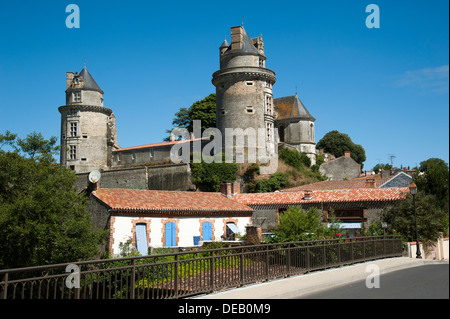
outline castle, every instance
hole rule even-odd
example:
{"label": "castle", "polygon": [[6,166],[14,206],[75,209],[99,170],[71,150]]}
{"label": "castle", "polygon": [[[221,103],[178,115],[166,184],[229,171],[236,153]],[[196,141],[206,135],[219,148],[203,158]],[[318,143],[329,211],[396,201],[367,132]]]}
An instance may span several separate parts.
{"label": "castle", "polygon": [[[80,73],[66,72],[66,104],[58,108],[61,115],[61,150],[60,161],[61,165],[72,169],[82,175],[94,170],[106,172],[108,187],[119,187],[186,190],[191,183],[189,165],[170,163],[170,153],[173,145],[180,142],[175,141],[121,148],[117,143],[116,120],[113,111],[103,105],[103,92],[85,66]],[[231,45],[225,40],[219,48],[220,62],[220,69],[212,74],[212,82],[216,89],[216,125],[224,137],[227,128],[236,129],[254,128],[265,131],[263,142],[258,140],[258,146],[269,156],[277,153],[279,147],[290,147],[306,154],[314,165],[316,151],[315,147],[314,126],[315,118],[310,114],[297,95],[278,98],[273,98],[273,86],[276,81],[275,72],[267,68],[262,36],[251,38],[242,26],[231,27]],[[129,181],[138,170],[141,182]],[[167,182],[168,178],[174,182],[178,181],[178,186]],[[180,177],[186,181],[179,184]],[[124,176],[129,176],[124,180],[118,180]],[[154,163],[164,164],[155,167]]]}

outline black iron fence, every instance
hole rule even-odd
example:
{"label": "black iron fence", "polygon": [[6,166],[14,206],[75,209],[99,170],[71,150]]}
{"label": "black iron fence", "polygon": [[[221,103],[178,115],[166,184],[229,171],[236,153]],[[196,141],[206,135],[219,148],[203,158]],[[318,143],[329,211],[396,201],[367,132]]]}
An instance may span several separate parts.
{"label": "black iron fence", "polygon": [[15,269],[0,270],[0,298],[7,299],[145,299],[179,298],[262,281],[350,264],[377,259],[402,255],[402,242],[400,236],[380,236],[316,241],[269,244],[191,251],[144,256],[80,262]]}

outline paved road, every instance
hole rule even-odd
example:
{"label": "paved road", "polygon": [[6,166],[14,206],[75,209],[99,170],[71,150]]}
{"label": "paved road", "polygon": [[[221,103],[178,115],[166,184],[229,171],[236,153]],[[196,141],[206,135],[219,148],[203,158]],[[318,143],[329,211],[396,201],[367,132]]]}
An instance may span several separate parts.
{"label": "paved road", "polygon": [[[434,261],[403,257],[397,257],[373,261],[337,268],[314,272],[304,275],[290,277],[218,292],[210,294],[192,297],[192,299],[297,299],[311,297],[315,294],[315,298],[333,298],[333,296],[327,297],[321,297],[320,293],[336,288],[339,293],[338,298],[363,298],[361,294],[350,297],[346,291],[345,295],[339,287],[345,287],[349,286],[356,287],[356,283],[360,283],[358,287],[366,293],[372,293],[367,298],[407,298],[405,294],[401,297],[390,296],[388,287],[392,287],[392,292],[405,286],[410,294],[417,290],[421,291],[430,298],[434,293],[434,289],[442,289],[441,285],[444,285],[448,295],[449,280],[448,273],[449,261]],[[378,267],[380,276],[380,288],[367,289],[364,282],[369,275],[370,267]],[[412,272],[406,272],[398,278],[398,274],[391,279],[387,274],[403,270],[408,270]],[[381,293],[385,293],[384,297],[373,297]],[[423,268],[416,273],[412,268]],[[425,268],[434,265],[440,266],[435,268]],[[425,278],[430,285],[422,282]],[[447,274],[441,273],[444,268]],[[350,293],[355,289],[351,288]],[[418,281],[413,279],[417,277]]]}
{"label": "paved road", "polygon": [[[380,275],[379,280],[379,288],[374,288],[368,289],[366,286],[366,280],[358,281],[350,284],[316,293],[296,298],[294,299],[377,299],[449,299],[449,264],[430,264],[396,271]],[[374,279],[371,283],[375,283]]]}

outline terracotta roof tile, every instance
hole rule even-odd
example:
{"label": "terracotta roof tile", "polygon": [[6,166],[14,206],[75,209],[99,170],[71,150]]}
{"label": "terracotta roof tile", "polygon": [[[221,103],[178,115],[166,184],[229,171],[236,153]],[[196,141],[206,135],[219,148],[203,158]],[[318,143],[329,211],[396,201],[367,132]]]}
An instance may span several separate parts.
{"label": "terracotta roof tile", "polygon": [[[300,186],[281,190],[281,192],[294,192],[306,190],[327,190],[346,189],[350,189],[365,188],[366,179],[362,179],[356,178],[358,179],[346,180],[336,180],[324,181]],[[382,179],[378,179],[374,178],[375,182],[375,186],[378,187],[390,179],[391,178]]]}
{"label": "terracotta roof tile", "polygon": [[232,198],[245,205],[260,205],[289,204],[324,203],[359,202],[377,202],[394,201],[406,198],[406,193],[409,192],[409,188],[405,187],[397,188],[391,187],[393,188],[370,188],[348,189],[326,190],[321,190],[313,191],[311,194],[312,199],[306,200],[304,199],[305,195],[305,191],[293,192],[257,193],[253,194],[239,194]]}
{"label": "terracotta roof tile", "polygon": [[252,212],[251,208],[245,205],[225,197],[220,193],[173,191],[145,190],[131,189],[123,189],[101,188],[91,194],[108,206],[114,211],[122,211],[126,210],[131,211],[144,211],[197,212]]}
{"label": "terracotta roof tile", "polygon": [[154,148],[179,144],[188,142],[205,140],[209,140],[209,137],[203,137],[205,138],[200,138],[188,140],[182,140],[174,141],[164,142],[149,144],[142,145],[129,147],[113,150],[113,152],[127,151],[132,150],[142,149],[149,148]]}

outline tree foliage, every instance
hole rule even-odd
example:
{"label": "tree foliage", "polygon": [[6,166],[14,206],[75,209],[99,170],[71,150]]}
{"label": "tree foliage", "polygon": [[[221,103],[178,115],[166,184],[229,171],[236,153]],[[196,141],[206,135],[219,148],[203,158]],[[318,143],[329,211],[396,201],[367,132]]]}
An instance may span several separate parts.
{"label": "tree foliage", "polygon": [[414,179],[419,191],[420,190],[428,194],[436,196],[436,199],[443,208],[448,207],[449,197],[449,167],[447,163],[441,159],[437,158],[432,158],[421,162],[419,168],[420,174],[415,174]]}
{"label": "tree foliage", "polygon": [[204,191],[215,192],[220,191],[220,184],[225,181],[236,181],[236,174],[239,168],[239,165],[235,163],[225,163],[223,154],[223,159],[221,163],[211,162],[213,163],[207,163],[202,160],[201,163],[191,163],[191,169],[194,182],[200,190]]}
{"label": "tree foliage", "polygon": [[365,150],[361,145],[355,144],[347,134],[334,130],[329,132],[317,143],[316,148],[324,150],[324,152],[334,155],[335,157],[339,157],[344,156],[346,151],[351,152],[350,156],[358,163],[362,165],[366,158]]}
{"label": "tree foliage", "polygon": [[[183,107],[176,113],[172,123],[173,128],[186,128],[189,132],[193,132],[193,120],[201,120],[201,129],[202,133],[205,129],[212,127],[212,128],[216,127],[216,94],[210,94],[210,95],[201,100],[194,103],[188,108]],[[173,130],[167,130],[167,133],[169,133]],[[169,138],[164,139],[169,141]]]}
{"label": "tree foliage", "polygon": [[91,218],[85,209],[86,199],[85,195],[78,194],[74,186],[76,179],[75,173],[52,162],[51,158],[55,151],[56,140],[52,138],[45,143],[42,135],[33,133],[30,139],[18,140],[9,140],[13,151],[0,151],[0,268],[12,268],[66,262],[92,258],[98,251],[98,247],[106,238],[106,234],[94,228]]}
{"label": "tree foliage", "polygon": [[315,207],[305,210],[299,207],[291,207],[286,211],[279,215],[279,224],[276,233],[276,241],[282,242],[315,240],[318,239],[332,238],[336,236],[340,229],[340,224],[335,220],[331,223],[332,227],[328,227],[322,220],[321,212]]}
{"label": "tree foliage", "polygon": [[373,167],[373,169],[376,175],[377,174],[381,171],[379,170],[383,169],[385,171],[390,171],[388,170],[392,169],[392,165],[388,163],[384,164],[381,163],[377,164]]}
{"label": "tree foliage", "polygon": [[279,190],[283,187],[287,185],[288,181],[288,177],[283,173],[282,172],[278,172],[273,174],[267,179],[258,180],[253,182],[248,183],[249,190],[247,190],[251,193],[259,192],[260,193],[269,192],[273,192],[277,190]]}
{"label": "tree foliage", "polygon": [[[448,235],[448,208],[447,210],[439,206],[433,195],[427,194],[420,190],[415,196],[415,200],[419,240],[425,242],[436,241],[439,237],[441,232]],[[398,201],[389,209],[385,212],[382,218],[388,225],[388,233],[397,233],[401,234],[403,240],[411,242],[416,240],[415,229],[415,219],[414,214],[413,199],[412,195],[408,194],[406,200]]]}
{"label": "tree foliage", "polygon": [[279,156],[286,164],[290,165],[299,170],[304,166],[309,168],[311,165],[311,161],[309,157],[305,154],[292,149],[287,148],[283,148],[279,153]]}

